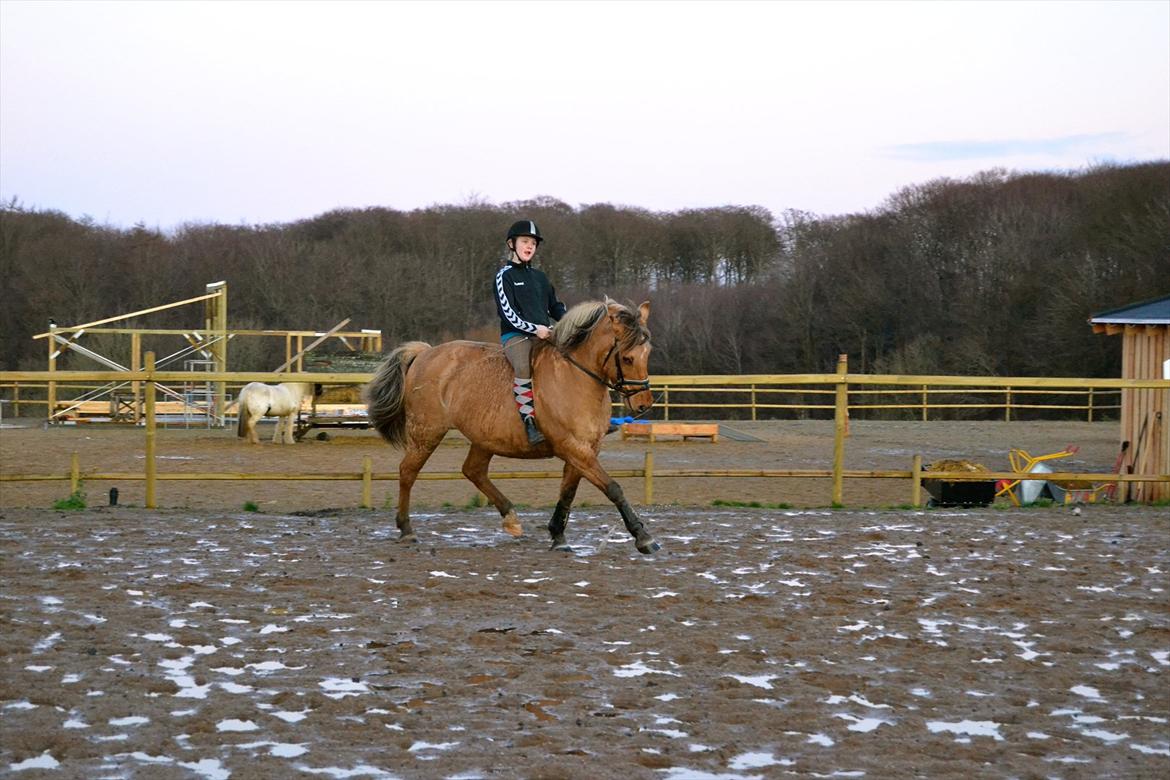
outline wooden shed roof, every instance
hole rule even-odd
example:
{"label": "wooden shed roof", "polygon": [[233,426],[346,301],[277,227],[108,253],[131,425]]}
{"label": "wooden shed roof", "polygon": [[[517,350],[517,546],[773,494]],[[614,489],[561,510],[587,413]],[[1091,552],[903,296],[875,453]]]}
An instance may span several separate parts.
{"label": "wooden shed roof", "polygon": [[1091,316],[1089,321],[1093,326],[1095,332],[1117,332],[1117,326],[1134,325],[1170,325],[1170,295],[1160,297],[1095,314]]}

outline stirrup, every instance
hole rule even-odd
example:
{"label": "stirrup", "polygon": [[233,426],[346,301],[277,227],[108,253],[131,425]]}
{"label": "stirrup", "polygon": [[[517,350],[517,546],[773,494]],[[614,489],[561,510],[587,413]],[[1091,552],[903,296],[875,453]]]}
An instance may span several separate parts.
{"label": "stirrup", "polygon": [[533,417],[523,417],[528,443],[531,445],[539,444],[545,441],[545,437],[538,428]]}

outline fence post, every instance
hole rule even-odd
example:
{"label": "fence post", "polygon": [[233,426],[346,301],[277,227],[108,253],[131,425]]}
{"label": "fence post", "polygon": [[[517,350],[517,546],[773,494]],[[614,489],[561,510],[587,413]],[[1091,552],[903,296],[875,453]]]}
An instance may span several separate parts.
{"label": "fence post", "polygon": [[372,457],[366,454],[363,458],[362,485],[362,501],[361,506],[364,510],[372,508]]}
{"label": "fence post", "polygon": [[835,400],[835,424],[832,490],[832,503],[835,507],[843,504],[844,441],[848,423],[848,388],[845,378],[847,371],[847,355],[841,354],[838,359],[837,372],[839,380],[836,385]]}
{"label": "fence post", "polygon": [[145,411],[146,415],[145,430],[145,507],[149,509],[156,508],[156,478],[157,474],[156,451],[156,384],[154,380],[155,364],[155,353],[148,350],[145,354],[144,369],[148,375],[145,385]]}
{"label": "fence post", "polygon": [[923,423],[924,422],[928,421],[928,390],[926,385],[922,385],[922,410],[921,414]]}
{"label": "fence post", "polygon": [[[131,356],[130,369],[137,372],[142,366],[141,334],[135,331],[131,336]],[[133,397],[133,411],[132,418],[135,425],[142,421],[143,409],[141,401],[141,384],[135,380],[131,385],[131,393]]]}
{"label": "fence post", "polygon": [[[47,384],[47,395],[46,420],[50,423],[54,422],[56,408],[57,390],[56,382],[50,379]],[[47,370],[53,373],[56,369],[56,344],[55,337],[56,325],[54,321],[50,320],[49,330],[50,334],[47,341],[48,347],[48,355]]]}
{"label": "fence post", "polygon": [[669,388],[667,385],[663,390],[663,396],[664,418],[665,421],[669,421],[669,413],[670,409],[669,402]]}
{"label": "fence post", "polygon": [[1010,422],[1011,418],[1012,395],[1012,391],[1011,387],[1007,387],[1005,391],[1005,422]]}
{"label": "fence post", "polygon": [[911,505],[916,508],[921,506],[921,495],[922,483],[921,479],[922,465],[922,458],[921,454],[915,454],[912,460],[912,468]]}
{"label": "fence post", "polygon": [[[208,294],[216,293],[215,297],[204,302],[206,329],[217,334],[210,337],[209,349],[216,371],[224,372],[228,370],[228,285],[226,279],[205,285]],[[218,380],[214,385],[214,404],[213,421],[217,427],[223,427],[225,423],[227,382]]]}
{"label": "fence post", "polygon": [[644,455],[644,505],[650,505],[653,501],[653,464],[654,460],[652,451],[647,450]]}
{"label": "fence post", "polygon": [[757,400],[756,395],[756,386],[753,382],[751,386],[751,417],[752,421],[757,421],[757,411],[756,404]]}
{"label": "fence post", "polygon": [[73,452],[71,456],[70,477],[70,495],[76,495],[80,489],[80,478],[79,457],[78,453]]}
{"label": "fence post", "polygon": [[1093,422],[1094,388],[1090,387],[1088,391],[1087,408],[1088,406],[1087,418],[1087,422]]}

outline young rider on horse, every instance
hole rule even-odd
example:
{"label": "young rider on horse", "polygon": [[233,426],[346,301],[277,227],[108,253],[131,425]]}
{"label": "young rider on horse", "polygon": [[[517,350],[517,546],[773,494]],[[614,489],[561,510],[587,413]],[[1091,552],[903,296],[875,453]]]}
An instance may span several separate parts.
{"label": "young rider on horse", "polygon": [[510,253],[509,260],[495,275],[495,299],[501,325],[501,339],[505,355],[514,369],[514,396],[530,445],[545,441],[535,422],[531,365],[532,337],[547,340],[551,335],[550,326],[566,313],[566,305],[556,298],[555,290],[545,274],[530,265],[542,238],[537,227],[531,219],[514,222],[507,234],[506,243]]}

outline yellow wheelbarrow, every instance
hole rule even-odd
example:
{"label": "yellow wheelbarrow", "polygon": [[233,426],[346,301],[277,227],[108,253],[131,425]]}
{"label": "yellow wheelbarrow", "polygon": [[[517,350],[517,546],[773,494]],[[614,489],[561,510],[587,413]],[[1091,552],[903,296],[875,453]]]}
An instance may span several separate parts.
{"label": "yellow wheelbarrow", "polygon": [[[1075,454],[1079,448],[1075,446],[1068,446],[1063,451],[1037,456],[1033,456],[1024,449],[1013,449],[1009,451],[1009,463],[1012,471],[1016,473],[1043,473],[1053,471],[1045,463],[1049,461],[1064,458]],[[1032,504],[1040,497],[1047,483],[1043,480],[1000,480],[995,494],[996,498],[1006,495],[1015,506]]]}

